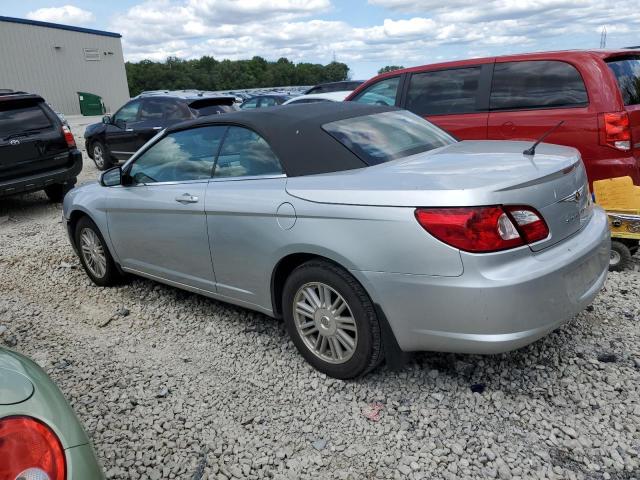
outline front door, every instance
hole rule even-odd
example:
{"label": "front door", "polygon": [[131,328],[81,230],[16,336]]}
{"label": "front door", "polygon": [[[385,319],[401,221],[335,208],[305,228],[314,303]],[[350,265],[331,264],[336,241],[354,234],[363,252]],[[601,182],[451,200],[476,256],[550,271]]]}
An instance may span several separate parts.
{"label": "front door", "polygon": [[106,126],[105,139],[106,145],[111,155],[117,159],[121,160],[125,160],[131,157],[138,148],[138,143],[136,129],[140,121],[139,117],[141,102],[140,100],[133,100],[120,108],[112,118],[112,122]]}
{"label": "front door", "polygon": [[215,156],[226,127],[208,126],[171,133],[154,144],[125,169],[125,175],[130,179],[131,185],[113,187],[108,198],[108,214],[109,234],[122,267],[126,270],[164,280],[179,286],[188,286],[204,292],[215,292],[215,279],[211,257],[204,206],[207,187],[213,168]]}

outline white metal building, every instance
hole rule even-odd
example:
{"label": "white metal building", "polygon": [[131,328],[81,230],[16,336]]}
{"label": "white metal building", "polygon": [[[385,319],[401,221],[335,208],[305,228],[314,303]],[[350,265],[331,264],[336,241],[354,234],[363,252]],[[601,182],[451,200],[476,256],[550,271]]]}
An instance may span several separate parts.
{"label": "white metal building", "polygon": [[79,92],[88,92],[102,97],[106,110],[113,112],[130,99],[129,95],[120,34],[51,23],[0,16],[0,89],[18,90],[39,94],[58,111],[67,114],[80,114]]}

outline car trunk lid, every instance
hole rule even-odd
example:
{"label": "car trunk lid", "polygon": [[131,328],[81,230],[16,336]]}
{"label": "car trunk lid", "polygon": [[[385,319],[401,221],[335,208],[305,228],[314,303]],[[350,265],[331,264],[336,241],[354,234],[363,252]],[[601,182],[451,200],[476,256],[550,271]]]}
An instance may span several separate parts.
{"label": "car trunk lid", "polygon": [[590,214],[589,190],[585,170],[577,149],[541,143],[537,148],[535,156],[524,155],[522,151],[531,146],[531,142],[463,141],[438,149],[366,168],[335,173],[288,178],[287,191],[293,196],[314,202],[359,205],[403,207],[445,207],[499,205],[525,205],[533,207],[542,214],[550,229],[550,237],[531,246],[532,250],[541,250],[575,233],[587,222]]}

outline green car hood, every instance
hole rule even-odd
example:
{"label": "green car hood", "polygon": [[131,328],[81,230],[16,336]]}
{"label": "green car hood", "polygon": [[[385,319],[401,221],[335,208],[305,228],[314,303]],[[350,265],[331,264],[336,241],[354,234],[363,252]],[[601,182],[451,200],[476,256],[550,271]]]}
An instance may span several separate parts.
{"label": "green car hood", "polygon": [[89,443],[88,438],[71,407],[58,388],[43,370],[36,363],[24,356],[0,347],[0,418],[16,415],[23,415],[32,417],[40,420],[49,426],[57,435],[65,449]]}

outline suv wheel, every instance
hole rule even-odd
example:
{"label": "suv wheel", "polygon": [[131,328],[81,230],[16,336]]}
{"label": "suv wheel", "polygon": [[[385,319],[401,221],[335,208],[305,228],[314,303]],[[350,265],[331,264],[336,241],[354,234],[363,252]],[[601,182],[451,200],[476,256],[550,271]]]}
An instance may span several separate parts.
{"label": "suv wheel", "polygon": [[299,351],[310,364],[318,370],[334,378],[347,379],[364,375],[380,364],[384,357],[379,323],[372,302],[363,287],[345,270],[328,262],[322,261],[310,261],[295,269],[286,281],[283,292],[283,314],[286,327],[294,343]]}
{"label": "suv wheel", "polygon": [[44,190],[46,194],[50,201],[57,203],[62,202],[66,193],[70,191],[74,186],[77,180],[73,179],[75,180],[62,184],[55,184],[47,186]]}
{"label": "suv wheel", "polygon": [[80,219],[75,228],[75,241],[81,262],[87,274],[96,285],[105,287],[116,285],[121,278],[114,261],[98,228],[92,220],[85,216]]}
{"label": "suv wheel", "polygon": [[113,163],[110,156],[103,143],[99,141],[97,141],[92,144],[92,152],[93,160],[97,168],[102,171],[106,170],[112,167]]}

